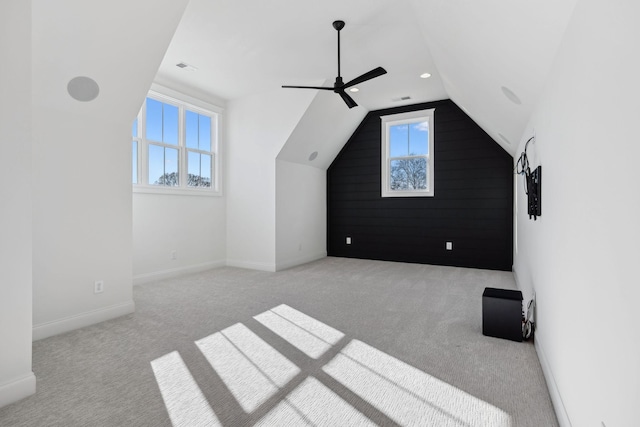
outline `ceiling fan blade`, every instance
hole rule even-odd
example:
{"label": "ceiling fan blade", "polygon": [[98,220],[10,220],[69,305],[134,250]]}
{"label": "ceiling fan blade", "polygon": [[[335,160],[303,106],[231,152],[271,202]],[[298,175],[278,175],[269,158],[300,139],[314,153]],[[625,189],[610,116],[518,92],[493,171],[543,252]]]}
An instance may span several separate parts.
{"label": "ceiling fan blade", "polygon": [[341,90],[337,92],[342,98],[349,108],[352,108],[357,106],[358,104],[343,90]]}
{"label": "ceiling fan blade", "polygon": [[333,91],[334,89],[333,87],[329,87],[309,86],[293,86],[283,85],[282,88],[295,88],[312,89],[325,90],[329,90]]}
{"label": "ceiling fan blade", "polygon": [[342,88],[345,89],[358,84],[374,78],[378,77],[387,73],[385,69],[381,67],[378,67],[370,71],[359,76],[343,85]]}

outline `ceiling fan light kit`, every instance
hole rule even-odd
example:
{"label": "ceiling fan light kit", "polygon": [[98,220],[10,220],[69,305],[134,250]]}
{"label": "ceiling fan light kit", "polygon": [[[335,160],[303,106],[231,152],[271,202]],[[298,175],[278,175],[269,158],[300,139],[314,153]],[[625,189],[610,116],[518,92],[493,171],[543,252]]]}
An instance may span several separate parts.
{"label": "ceiling fan light kit", "polygon": [[338,75],[335,80],[333,87],[317,86],[295,86],[283,85],[282,88],[298,88],[307,89],[330,90],[340,95],[340,96],[350,109],[358,105],[346,92],[345,90],[351,87],[364,82],[380,76],[387,73],[385,69],[381,67],[378,67],[368,72],[363,74],[344,84],[340,70],[340,31],[345,27],[345,22],[340,20],[335,20],[332,25],[338,34]]}

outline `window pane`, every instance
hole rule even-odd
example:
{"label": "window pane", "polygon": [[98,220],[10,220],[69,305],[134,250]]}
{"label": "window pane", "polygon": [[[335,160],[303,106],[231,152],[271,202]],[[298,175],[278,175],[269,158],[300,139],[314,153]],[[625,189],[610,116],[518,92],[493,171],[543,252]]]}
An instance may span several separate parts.
{"label": "window pane", "polygon": [[423,157],[417,157],[415,158],[390,160],[390,190],[423,190],[427,188],[427,173],[427,159]]}
{"label": "window pane", "polygon": [[191,187],[211,187],[211,156],[192,152],[188,152],[188,180],[187,185]]}
{"label": "window pane", "polygon": [[150,98],[147,98],[146,105],[146,138],[151,140],[158,141],[162,141],[162,103],[161,103]]}
{"label": "window pane", "polygon": [[410,126],[410,142],[409,155],[428,155],[428,134],[429,126],[427,121],[423,121],[425,122],[413,123]]}
{"label": "window pane", "polygon": [[409,155],[409,126],[407,123],[402,125],[398,125],[390,126],[389,131],[389,139],[390,157],[396,157],[405,156]]}
{"label": "window pane", "polygon": [[212,183],[211,181],[212,163],[212,156],[203,154],[201,157],[201,186],[206,187],[211,187]]}
{"label": "window pane", "polygon": [[207,116],[199,115],[199,150],[211,151],[211,118]]}
{"label": "window pane", "polygon": [[423,157],[418,158],[413,158],[404,160],[408,184],[408,189],[413,190],[426,190],[426,176],[427,160]]}
{"label": "window pane", "polygon": [[149,183],[156,185],[171,186],[176,186],[179,184],[178,169],[178,150],[154,145],[149,145]]}
{"label": "window pane", "polygon": [[168,104],[163,104],[163,142],[170,144],[178,145],[178,107],[173,106]]}
{"label": "window pane", "polygon": [[164,161],[165,169],[165,181],[164,185],[171,186],[175,186],[179,185],[178,168],[178,150],[171,148],[165,148],[165,163]]}
{"label": "window pane", "polygon": [[406,173],[403,167],[403,160],[390,160],[390,190],[407,190],[407,178]]}
{"label": "window pane", "polygon": [[137,116],[133,123],[132,128],[132,137],[134,137],[134,138],[138,136],[138,119]]}
{"label": "window pane", "polygon": [[149,163],[149,173],[148,180],[149,184],[158,185],[164,185],[164,148],[160,146],[149,144],[149,153],[148,157]]}
{"label": "window pane", "polygon": [[187,110],[186,113],[186,146],[189,148],[193,148],[198,149],[198,114]]}
{"label": "window pane", "polygon": [[187,186],[198,186],[200,178],[200,153],[188,152],[188,175]]}
{"label": "window pane", "polygon": [[132,183],[137,185],[138,181],[138,145],[137,141],[133,141],[132,146]]}

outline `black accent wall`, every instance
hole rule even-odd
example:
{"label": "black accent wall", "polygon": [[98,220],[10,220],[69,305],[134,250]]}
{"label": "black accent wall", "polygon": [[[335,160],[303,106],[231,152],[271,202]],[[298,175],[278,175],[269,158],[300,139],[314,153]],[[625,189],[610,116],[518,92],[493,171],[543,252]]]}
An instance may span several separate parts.
{"label": "black accent wall", "polygon": [[[513,220],[513,158],[450,100],[445,100],[370,112],[328,169],[327,176],[327,247],[328,255],[334,256],[503,270],[512,270]],[[381,116],[435,107],[434,178],[435,197],[381,198]],[[445,250],[446,241],[453,241],[453,251]],[[352,245],[346,245],[346,237],[351,237]]]}

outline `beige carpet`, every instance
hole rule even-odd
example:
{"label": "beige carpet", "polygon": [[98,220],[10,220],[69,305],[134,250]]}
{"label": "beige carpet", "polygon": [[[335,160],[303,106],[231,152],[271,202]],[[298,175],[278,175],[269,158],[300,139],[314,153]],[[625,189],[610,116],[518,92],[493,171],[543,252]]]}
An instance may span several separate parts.
{"label": "beige carpet", "polygon": [[137,313],[34,343],[33,370],[37,377],[37,394],[0,410],[0,426],[190,426],[315,425],[518,426],[558,426],[533,345],[482,336],[481,296],[485,287],[515,288],[513,275],[505,272],[337,258],[328,258],[278,273],[222,268],[181,278],[133,287]]}

